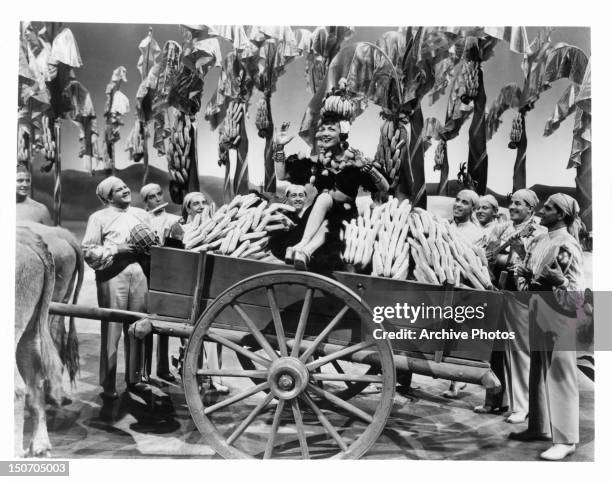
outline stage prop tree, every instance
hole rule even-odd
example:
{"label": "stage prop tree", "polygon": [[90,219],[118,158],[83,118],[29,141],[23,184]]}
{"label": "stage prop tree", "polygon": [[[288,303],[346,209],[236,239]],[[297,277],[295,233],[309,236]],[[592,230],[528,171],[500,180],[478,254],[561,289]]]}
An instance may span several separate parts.
{"label": "stage prop tree", "polygon": [[264,160],[264,192],[276,193],[276,179],[273,156],[273,142],[274,126],[271,105],[271,98],[276,88],[277,79],[285,72],[285,66],[299,55],[298,47],[291,27],[277,27],[253,26],[248,33],[253,46],[248,48],[252,52],[244,58],[255,87],[264,95],[257,104],[256,125],[259,136],[265,139]]}
{"label": "stage prop tree", "polygon": [[106,99],[104,113],[106,123],[104,137],[105,150],[104,151],[104,163],[105,173],[115,175],[115,144],[120,138],[120,129],[123,124],[123,116],[129,112],[130,108],[128,97],[120,90],[122,83],[127,82],[127,69],[122,66],[118,66],[113,72],[109,83],[106,88]]}
{"label": "stage prop tree", "polygon": [[45,22],[23,22],[22,27],[22,40],[20,56],[20,117],[26,119],[22,123],[21,145],[22,157],[31,159],[31,147],[43,153],[44,161],[41,170],[47,172],[54,168],[54,220],[56,225],[61,225],[62,192],[61,187],[61,120],[67,117],[79,126],[79,156],[84,159],[86,169],[91,172],[93,160],[98,158],[97,144],[98,138],[95,113],[89,92],[76,78],[74,69],[83,66],[76,41],[71,31],[61,23]]}

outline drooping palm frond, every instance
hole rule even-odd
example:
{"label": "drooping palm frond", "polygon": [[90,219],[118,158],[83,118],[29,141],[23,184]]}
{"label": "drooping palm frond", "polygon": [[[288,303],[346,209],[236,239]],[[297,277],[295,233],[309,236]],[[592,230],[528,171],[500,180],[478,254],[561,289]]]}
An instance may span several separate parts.
{"label": "drooping palm frond", "polygon": [[565,91],[554,107],[552,115],[547,119],[544,130],[544,137],[548,137],[557,130],[561,123],[570,115],[576,111],[576,104],[575,102],[579,87],[574,84],[570,84]]}
{"label": "drooping palm frond", "polygon": [[509,109],[519,108],[522,92],[519,86],[513,82],[503,87],[495,100],[489,108],[489,112],[486,119],[487,127],[487,138],[489,141],[497,131],[501,123],[501,116]]}

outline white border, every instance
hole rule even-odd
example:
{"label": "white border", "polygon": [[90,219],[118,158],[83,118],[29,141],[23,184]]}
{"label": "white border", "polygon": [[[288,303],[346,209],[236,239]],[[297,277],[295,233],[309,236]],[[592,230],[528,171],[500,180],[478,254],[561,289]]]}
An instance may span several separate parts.
{"label": "white border", "polygon": [[[25,0],[21,2],[5,2],[2,6],[2,29],[3,71],[6,75],[0,77],[3,112],[0,122],[7,182],[0,205],[0,225],[5,229],[1,241],[2,271],[0,297],[5,326],[2,342],[3,389],[0,396],[3,436],[0,440],[0,459],[12,459],[12,390],[13,342],[11,330],[14,259],[14,223],[13,172],[15,140],[15,109],[18,20],[30,18],[50,20],[100,22],[176,23],[200,21],[213,24],[296,24],[392,25],[398,22],[408,25],[541,25],[588,26],[592,27],[593,89],[596,100],[593,105],[593,136],[596,140],[593,152],[593,189],[595,246],[594,267],[594,286],[597,291],[612,289],[611,260],[605,249],[612,245],[610,208],[612,199],[612,171],[606,142],[611,136],[606,116],[612,111],[608,90],[610,82],[610,16],[598,2],[588,0],[544,2],[517,0],[506,2],[430,0],[426,2],[393,2],[377,0],[366,3],[312,0],[304,1],[237,1],[211,2],[184,0],[177,2],[162,1],[133,2],[110,0],[95,2]],[[263,480],[283,479],[298,480],[410,480],[429,481],[443,478],[451,481],[487,479],[496,481],[545,478],[585,480],[603,475],[612,458],[607,431],[611,426],[609,403],[611,396],[609,371],[612,353],[597,353],[596,424],[595,463],[489,463],[469,462],[451,465],[428,461],[411,462],[399,461],[320,462],[296,465],[300,462],[257,462],[182,460],[74,460],[71,464],[71,477],[94,480],[110,478],[170,480],[174,479]],[[597,323],[609,323],[605,314],[600,314]]]}

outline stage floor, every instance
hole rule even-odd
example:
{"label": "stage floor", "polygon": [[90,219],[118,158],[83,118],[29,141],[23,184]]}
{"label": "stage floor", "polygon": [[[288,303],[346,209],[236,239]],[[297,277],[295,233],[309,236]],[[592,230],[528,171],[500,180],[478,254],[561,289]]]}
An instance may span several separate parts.
{"label": "stage floor", "polygon": [[[219,458],[201,437],[190,417],[181,386],[157,383],[157,387],[143,398],[124,392],[123,373],[117,375],[120,398],[109,406],[102,406],[99,395],[98,376],[99,336],[94,333],[82,333],[80,337],[82,367],[76,388],[70,394],[74,403],[62,408],[48,409],[48,428],[53,447],[52,458]],[[546,442],[521,443],[507,440],[507,433],[524,429],[526,424],[512,425],[504,422],[503,416],[475,414],[471,409],[482,402],[483,388],[468,384],[456,400],[447,400],[440,395],[447,388],[448,382],[415,375],[412,382],[413,390],[408,394],[396,394],[393,412],[383,433],[365,458],[370,459],[479,460],[538,460],[538,454],[549,446]],[[593,383],[580,373],[580,444],[576,453],[567,460],[576,461],[592,461],[594,456],[594,398]],[[377,399],[374,392],[359,396],[358,403],[373,406]],[[223,359],[228,367],[237,363],[228,356]],[[179,340],[171,339],[171,354],[176,347]],[[122,349],[120,351],[119,368],[123,367]],[[30,425],[26,421],[26,433]]]}

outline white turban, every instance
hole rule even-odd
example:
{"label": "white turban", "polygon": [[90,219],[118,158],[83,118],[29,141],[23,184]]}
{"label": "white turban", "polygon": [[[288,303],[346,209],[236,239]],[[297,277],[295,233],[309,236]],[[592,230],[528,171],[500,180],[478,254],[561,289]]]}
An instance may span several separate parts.
{"label": "white turban", "polygon": [[492,195],[490,194],[486,194],[488,195],[481,196],[479,202],[482,203],[484,202],[490,204],[492,207],[494,212],[497,213],[499,206],[497,199]]}
{"label": "white turban", "polygon": [[187,210],[192,200],[193,200],[198,196],[206,197],[200,192],[194,191],[196,192],[191,192],[186,194],[184,197],[182,207],[182,216],[185,221],[186,221],[188,217],[188,213]]}
{"label": "white turban", "polygon": [[538,204],[539,200],[535,192],[529,189],[520,189],[513,193],[512,198],[515,198],[521,200],[531,207],[531,208],[535,208]]}
{"label": "white turban", "polygon": [[584,227],[579,217],[580,209],[578,202],[572,197],[563,193],[557,193],[550,196],[547,201],[555,206],[560,211],[565,214],[566,217],[571,219],[571,223],[568,224],[568,230],[572,236],[574,236],[578,241],[580,230]]}
{"label": "white turban", "polygon": [[115,176],[109,176],[99,183],[96,189],[96,195],[104,205],[108,204],[110,195],[113,189],[119,185],[124,184],[122,180]]}
{"label": "white turban", "polygon": [[140,191],[140,195],[142,200],[146,202],[148,196],[158,190],[161,189],[161,185],[154,183],[149,183],[142,187]]}
{"label": "white turban", "polygon": [[480,199],[478,195],[475,191],[469,189],[465,189],[458,192],[457,197],[461,195],[465,195],[469,200],[471,204],[473,209],[477,208]]}

